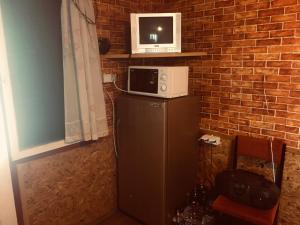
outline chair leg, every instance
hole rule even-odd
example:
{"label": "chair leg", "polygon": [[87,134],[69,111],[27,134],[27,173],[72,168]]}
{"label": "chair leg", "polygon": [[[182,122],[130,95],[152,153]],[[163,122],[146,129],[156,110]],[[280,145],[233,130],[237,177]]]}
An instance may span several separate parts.
{"label": "chair leg", "polygon": [[276,212],[276,214],[273,225],[278,225],[279,223],[279,205],[278,208]]}

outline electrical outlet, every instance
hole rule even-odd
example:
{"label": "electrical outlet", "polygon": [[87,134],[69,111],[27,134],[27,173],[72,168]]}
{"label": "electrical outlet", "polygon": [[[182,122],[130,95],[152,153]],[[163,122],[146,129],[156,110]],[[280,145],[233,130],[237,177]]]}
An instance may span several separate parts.
{"label": "electrical outlet", "polygon": [[211,135],[206,134],[202,136],[199,140],[201,140],[206,143],[209,144],[215,145],[219,145],[221,140],[220,137],[212,135]]}
{"label": "electrical outlet", "polygon": [[116,78],[116,74],[110,73],[104,73],[103,76],[103,83],[110,83],[114,82]]}

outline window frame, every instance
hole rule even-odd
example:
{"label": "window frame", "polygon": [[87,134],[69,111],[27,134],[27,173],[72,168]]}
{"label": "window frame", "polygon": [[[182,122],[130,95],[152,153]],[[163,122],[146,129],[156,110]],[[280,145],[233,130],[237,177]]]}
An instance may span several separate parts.
{"label": "window frame", "polygon": [[0,64],[0,85],[2,86],[3,102],[5,118],[6,122],[8,139],[9,143],[8,143],[10,154],[12,161],[18,160],[46,152],[74,144],[75,143],[67,143],[63,140],[56,141],[45,144],[35,146],[35,147],[24,149],[20,149],[19,145],[19,141],[17,127],[16,114],[14,106],[12,87],[11,83],[9,66],[8,62],[6,42],[5,39],[1,5],[0,3],[0,59],[1,57]]}

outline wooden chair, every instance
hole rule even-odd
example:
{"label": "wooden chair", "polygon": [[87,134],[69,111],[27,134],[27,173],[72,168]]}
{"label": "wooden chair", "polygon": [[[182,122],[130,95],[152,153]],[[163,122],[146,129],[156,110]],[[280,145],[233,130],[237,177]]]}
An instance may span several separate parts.
{"label": "wooden chair", "polygon": [[[277,223],[277,218],[279,207],[279,201],[272,209],[266,210],[259,209],[244,205],[237,202],[233,201],[222,195],[219,195],[212,205],[212,208],[216,211],[234,218],[244,221],[248,224],[267,225],[272,225]],[[233,156],[233,168],[236,169],[237,167],[238,156],[244,156],[264,160],[268,162],[272,162],[272,155],[270,149],[270,141],[264,139],[260,139],[246,136],[237,136],[235,148]],[[275,182],[278,187],[281,188],[283,174],[285,155],[285,150],[286,146],[282,141],[278,140],[274,140],[272,144],[273,148],[274,164],[276,165]]]}

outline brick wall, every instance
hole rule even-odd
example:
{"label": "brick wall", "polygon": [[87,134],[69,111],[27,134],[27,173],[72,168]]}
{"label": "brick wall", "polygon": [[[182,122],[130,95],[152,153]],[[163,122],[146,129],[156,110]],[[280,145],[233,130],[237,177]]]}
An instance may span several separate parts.
{"label": "brick wall", "polygon": [[[155,60],[148,62],[142,60],[129,63],[134,64],[149,63],[147,64],[190,65],[190,90],[191,94],[202,96],[202,102],[200,128],[216,131],[229,135],[242,134],[249,134],[255,136],[273,137],[285,139],[289,148],[300,149],[299,141],[300,109],[300,50],[300,4],[295,0],[228,0],[224,1],[210,0],[154,0],[146,3],[138,0],[131,1],[127,0],[119,1],[100,0],[96,1],[99,9],[98,20],[98,36],[108,37],[112,43],[112,52],[126,52],[130,49],[129,12],[182,12],[183,16],[182,24],[183,28],[182,38],[183,44],[183,51],[208,51],[208,56],[196,59],[177,59]],[[102,72],[117,73],[120,86],[124,85],[126,78],[126,73],[129,62],[125,60],[102,60]],[[107,89],[113,92],[111,85],[104,85]]]}
{"label": "brick wall", "polygon": [[[202,58],[138,60],[101,60],[102,72],[117,73],[119,86],[125,86],[127,67],[130,64],[177,65],[188,65],[190,69],[189,90],[191,94],[201,96],[201,118],[198,123],[200,128],[229,135],[244,134],[255,136],[283,138],[288,146],[288,150],[285,168],[281,208],[281,224],[297,225],[300,216],[299,203],[299,161],[300,137],[299,133],[300,119],[300,1],[294,0],[227,0],[223,1],[213,0],[153,0],[149,1],[129,0],[95,0],[100,11],[97,21],[98,35],[110,38],[112,45],[111,52],[127,52],[129,48],[129,12],[182,12],[182,33],[183,51],[205,51],[209,54]],[[115,96],[119,93],[109,84],[105,84],[105,89]],[[111,105],[107,99],[109,121],[111,126]]]}
{"label": "brick wall", "polygon": [[166,0],[168,11],[178,11],[183,13],[183,51],[206,51],[209,55],[199,60],[186,61],[190,66],[190,76],[191,92],[202,97],[202,118],[200,122],[201,128],[215,131],[230,135],[241,134],[249,134],[253,136],[259,136],[280,138],[285,140],[290,149],[300,149],[299,141],[300,113],[300,19],[300,4],[295,0],[228,0],[223,1],[211,0],[196,0],[190,1],[184,0],[172,1]]}

